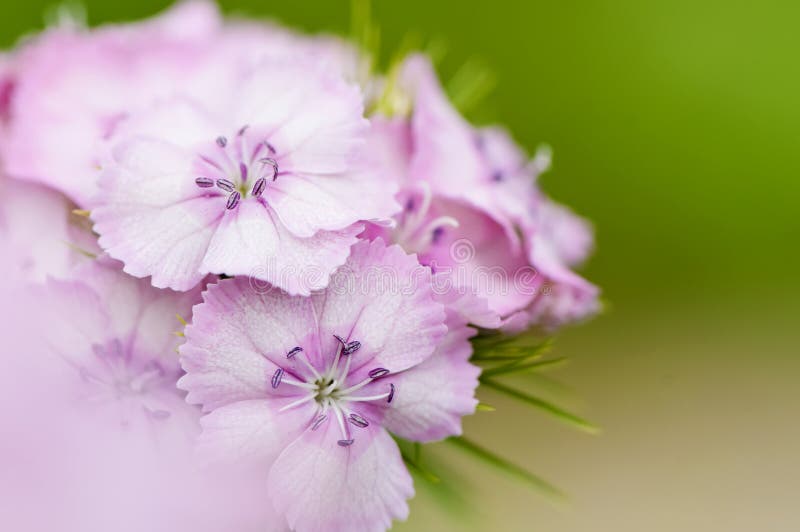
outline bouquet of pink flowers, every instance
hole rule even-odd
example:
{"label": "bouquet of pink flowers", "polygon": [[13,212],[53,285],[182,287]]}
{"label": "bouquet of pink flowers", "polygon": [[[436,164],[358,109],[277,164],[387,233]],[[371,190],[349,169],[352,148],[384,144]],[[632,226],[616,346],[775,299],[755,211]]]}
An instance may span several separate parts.
{"label": "bouquet of pink flowers", "polygon": [[473,127],[453,108],[425,54],[408,53],[382,74],[372,69],[369,51],[341,38],[302,35],[272,24],[222,19],[213,4],[188,1],[149,21],[87,29],[68,19],[26,39],[0,60],[0,245],[3,249],[5,342],[1,380],[4,428],[16,437],[1,444],[0,500],[9,501],[9,530],[215,530],[380,531],[407,517],[414,490],[409,469],[425,472],[414,450],[419,444],[451,438],[474,455],[490,453],[462,438],[462,417],[475,413],[479,382],[584,425],[583,421],[520,390],[508,388],[496,378],[543,364],[541,347],[554,329],[595,313],[599,290],[572,270],[589,255],[593,240],[590,225],[545,195],[536,182],[551,160],[545,148],[530,158],[501,127]]}

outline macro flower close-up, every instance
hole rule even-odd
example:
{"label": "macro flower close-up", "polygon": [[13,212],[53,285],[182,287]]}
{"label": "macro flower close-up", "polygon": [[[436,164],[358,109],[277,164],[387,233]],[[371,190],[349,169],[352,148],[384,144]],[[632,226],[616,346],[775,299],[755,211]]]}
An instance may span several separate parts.
{"label": "macro flower close-up", "polygon": [[18,532],[552,532],[797,531],[798,433],[790,421],[797,406],[797,220],[796,101],[800,80],[792,66],[798,42],[796,6],[749,6],[705,0],[690,5],[609,0],[590,3],[331,0],[273,3],[251,0],[31,1],[4,6],[0,24],[0,428],[0,530]]}

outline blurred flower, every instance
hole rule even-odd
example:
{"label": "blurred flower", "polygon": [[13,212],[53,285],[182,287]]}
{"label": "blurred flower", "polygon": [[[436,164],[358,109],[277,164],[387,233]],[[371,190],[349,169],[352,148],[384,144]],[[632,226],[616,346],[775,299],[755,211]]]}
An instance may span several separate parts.
{"label": "blurred flower", "polygon": [[4,259],[7,267],[15,269],[15,274],[28,281],[43,281],[47,276],[66,277],[74,267],[89,260],[94,254],[99,253],[95,238],[91,231],[89,221],[86,217],[73,213],[73,204],[59,192],[35,183],[0,177],[0,197],[4,198],[0,206],[0,246],[5,248]]}
{"label": "blurred flower", "polygon": [[597,289],[569,269],[587,256],[591,248],[592,235],[586,224],[573,215],[556,210],[536,186],[537,176],[549,167],[550,151],[542,150],[530,161],[503,129],[495,127],[475,129],[450,104],[428,59],[412,54],[396,71],[390,89],[405,95],[410,116],[374,116],[369,149],[384,170],[383,177],[399,185],[398,199],[405,208],[395,218],[394,228],[368,226],[365,238],[382,237],[418,254],[421,263],[427,265],[456,292],[485,299],[495,318],[484,313],[469,317],[472,322],[483,327],[498,327],[503,319],[505,329],[512,331],[538,324],[551,328],[585,316],[597,309]]}
{"label": "blurred flower", "polygon": [[188,400],[211,412],[201,420],[200,452],[212,460],[238,459],[257,467],[268,479],[269,497],[294,530],[385,530],[394,518],[405,518],[408,510],[405,500],[413,494],[412,484],[397,447],[386,429],[413,440],[428,441],[460,433],[460,417],[474,411],[478,370],[467,362],[472,351],[467,339],[473,332],[454,313],[446,317],[440,304],[434,302],[429,273],[399,249],[377,242],[357,244],[346,264],[334,276],[328,288],[307,298],[293,297],[275,289],[259,291],[245,279],[224,280],[210,288],[186,331],[187,343],[181,349],[183,366],[187,373],[178,384],[189,391]]}

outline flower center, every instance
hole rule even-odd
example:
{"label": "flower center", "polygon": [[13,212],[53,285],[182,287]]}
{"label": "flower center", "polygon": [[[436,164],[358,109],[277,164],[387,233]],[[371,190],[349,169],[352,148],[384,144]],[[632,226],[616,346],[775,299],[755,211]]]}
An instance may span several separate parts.
{"label": "flower center", "polygon": [[389,375],[390,371],[385,368],[377,367],[369,371],[366,378],[355,384],[347,384],[353,354],[361,348],[361,343],[357,341],[349,341],[335,334],[337,349],[331,363],[324,372],[319,372],[308,360],[302,347],[295,347],[286,354],[289,360],[297,360],[309,370],[310,376],[304,378],[294,374],[287,376],[287,371],[283,368],[278,368],[272,376],[271,385],[275,390],[283,384],[293,386],[304,390],[302,397],[282,407],[281,412],[312,401],[316,402],[317,409],[311,424],[311,429],[316,430],[331,418],[336,419],[342,436],[338,443],[341,447],[348,447],[355,441],[350,426],[363,429],[371,424],[363,414],[354,411],[359,403],[391,403],[395,394],[395,386],[391,382],[381,393],[366,395],[360,390]]}
{"label": "flower center", "polygon": [[269,180],[275,181],[280,173],[274,146],[266,140],[252,141],[246,134],[249,126],[243,126],[231,142],[224,136],[217,137],[211,150],[199,156],[198,171],[204,175],[195,178],[195,183],[199,188],[216,190],[227,196],[226,209],[233,210],[240,204],[241,200],[249,197],[260,198],[266,189]]}
{"label": "flower center", "polygon": [[428,184],[423,182],[419,184],[419,193],[409,197],[405,203],[403,212],[399,216],[398,223],[393,235],[393,241],[401,246],[410,253],[423,254],[440,241],[447,227],[455,228],[459,225],[458,221],[450,216],[433,217],[430,212],[432,200],[432,193]]}

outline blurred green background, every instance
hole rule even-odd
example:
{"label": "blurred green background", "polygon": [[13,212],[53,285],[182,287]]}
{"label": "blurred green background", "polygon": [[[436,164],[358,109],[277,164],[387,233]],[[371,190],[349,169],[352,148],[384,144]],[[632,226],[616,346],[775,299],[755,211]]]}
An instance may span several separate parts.
{"label": "blurred green background", "polygon": [[[492,69],[498,84],[472,118],[505,123],[528,150],[545,141],[554,147],[554,169],[542,179],[548,192],[595,222],[599,249],[583,273],[602,287],[610,308],[605,315],[561,335],[555,353],[571,357],[571,365],[547,377],[525,382],[581,412],[604,428],[598,436],[581,434],[543,415],[489,393],[483,398],[499,411],[475,415],[466,424],[469,436],[549,479],[571,495],[571,504],[561,508],[444,445],[430,451],[453,462],[461,480],[474,486],[468,509],[455,518],[440,509],[422,486],[412,505],[412,518],[398,530],[609,531],[800,531],[800,430],[799,283],[797,276],[800,253],[800,9],[799,2],[677,1],[643,2],[633,0],[569,2],[375,0],[373,8],[386,57],[410,31],[447,44],[439,69],[445,81],[470,59],[478,58]],[[269,16],[308,30],[348,31],[349,1],[272,2],[255,0],[223,1],[225,12]],[[6,2],[0,22],[0,40],[7,46],[23,33],[40,27],[47,1]],[[169,1],[114,2],[87,0],[90,23],[152,15]]]}

